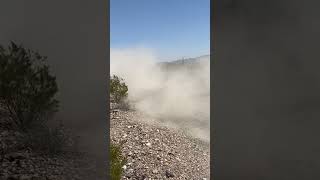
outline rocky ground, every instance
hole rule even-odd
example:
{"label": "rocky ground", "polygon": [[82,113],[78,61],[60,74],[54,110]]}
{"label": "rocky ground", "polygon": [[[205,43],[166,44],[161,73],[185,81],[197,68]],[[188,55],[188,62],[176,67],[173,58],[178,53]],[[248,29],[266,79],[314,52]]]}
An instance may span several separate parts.
{"label": "rocky ground", "polygon": [[[123,168],[123,175],[122,179],[137,179],[141,180],[146,179],[188,179],[200,180],[209,179],[210,169],[209,163],[210,155],[209,144],[203,142],[190,137],[183,132],[162,126],[151,118],[135,111],[111,110],[111,141],[116,144],[122,144],[122,153],[127,159],[126,165]],[[93,162],[85,154],[79,153],[66,152],[60,155],[53,156],[49,156],[37,153],[23,146],[19,140],[24,135],[15,131],[0,128],[0,180],[58,180],[95,179],[95,168],[92,166]]]}
{"label": "rocky ground", "polygon": [[37,153],[23,146],[20,140],[23,135],[20,133],[12,130],[0,129],[0,180],[67,180],[86,179],[84,180],[92,179],[95,175],[95,171],[93,165],[92,167],[93,162],[85,154],[79,153],[66,152],[60,155],[50,156]]}
{"label": "rocky ground", "polygon": [[115,109],[111,111],[111,122],[110,127],[111,141],[116,144],[122,144],[122,153],[127,159],[126,165],[123,168],[123,175],[122,179],[135,179],[139,180],[148,179],[178,179],[199,180],[210,179],[210,153],[209,144],[200,141],[188,136],[183,132],[162,126],[146,116],[135,111],[126,111]]}

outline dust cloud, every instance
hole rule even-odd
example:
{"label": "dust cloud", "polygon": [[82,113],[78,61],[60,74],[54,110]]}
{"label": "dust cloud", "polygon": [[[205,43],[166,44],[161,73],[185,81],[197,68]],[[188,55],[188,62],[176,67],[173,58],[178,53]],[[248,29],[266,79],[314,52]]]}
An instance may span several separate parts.
{"label": "dust cloud", "polygon": [[173,70],[168,70],[160,66],[153,50],[148,48],[138,47],[139,48],[117,49],[110,49],[110,71],[111,75],[115,74],[123,78],[129,89],[128,100],[137,110],[148,115],[164,125],[184,130],[192,136],[209,143],[210,137],[210,60],[209,56],[205,56],[196,60],[197,66],[193,64],[188,64],[190,68],[184,68],[180,64]]}

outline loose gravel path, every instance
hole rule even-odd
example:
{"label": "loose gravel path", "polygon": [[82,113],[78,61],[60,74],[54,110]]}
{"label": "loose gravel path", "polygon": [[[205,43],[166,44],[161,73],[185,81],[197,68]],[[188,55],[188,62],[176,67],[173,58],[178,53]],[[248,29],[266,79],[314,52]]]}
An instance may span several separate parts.
{"label": "loose gravel path", "polygon": [[155,121],[138,112],[134,111],[111,110],[111,129],[110,133],[112,142],[118,144],[122,144],[122,153],[127,159],[127,163],[123,168],[123,175],[122,179],[137,179],[141,180],[146,179],[177,179],[200,180],[210,179],[210,153],[209,144],[200,141],[188,136],[184,133],[178,130],[162,126]]}

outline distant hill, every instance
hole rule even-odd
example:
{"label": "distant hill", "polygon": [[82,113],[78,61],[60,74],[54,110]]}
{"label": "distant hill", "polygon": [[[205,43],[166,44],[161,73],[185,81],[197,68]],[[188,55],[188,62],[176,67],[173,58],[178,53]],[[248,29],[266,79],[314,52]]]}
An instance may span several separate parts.
{"label": "distant hill", "polygon": [[171,71],[173,71],[183,69],[189,69],[187,70],[197,69],[202,63],[206,63],[210,61],[210,55],[205,55],[201,56],[193,58],[180,59],[178,60],[166,62],[162,62],[158,63],[161,68],[170,72]]}

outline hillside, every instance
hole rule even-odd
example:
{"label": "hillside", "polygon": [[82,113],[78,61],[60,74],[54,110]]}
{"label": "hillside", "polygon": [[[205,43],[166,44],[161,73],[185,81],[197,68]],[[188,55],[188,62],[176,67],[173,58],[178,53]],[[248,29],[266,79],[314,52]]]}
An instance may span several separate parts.
{"label": "hillside", "polygon": [[210,55],[204,55],[202,56],[198,56],[200,57],[182,59],[172,61],[162,62],[158,63],[159,66],[163,69],[170,72],[171,71],[179,70],[182,69],[186,69],[190,70],[200,68],[201,65],[210,61]]}
{"label": "hillside", "polygon": [[127,158],[126,164],[123,168],[123,174],[122,179],[195,179],[203,180],[210,179],[210,122],[209,101],[210,97],[209,86],[209,64],[210,56],[201,56],[201,57],[158,63],[158,67],[140,65],[148,68],[141,68],[140,74],[129,69],[123,73],[129,88],[129,100],[135,108],[128,110],[116,109],[114,103],[111,107],[110,138],[112,143],[121,145],[122,149],[122,155]]}
{"label": "hillside", "polygon": [[111,136],[111,142],[118,144],[122,144],[122,155],[128,158],[125,166],[123,166],[123,173],[122,180],[129,179],[137,179],[141,180],[148,179],[188,179],[203,180],[210,179],[210,149],[209,144],[204,143],[189,136],[183,132],[178,130],[165,127],[157,123],[143,113],[135,111],[127,111],[116,109],[111,110],[111,128],[110,132]]}

